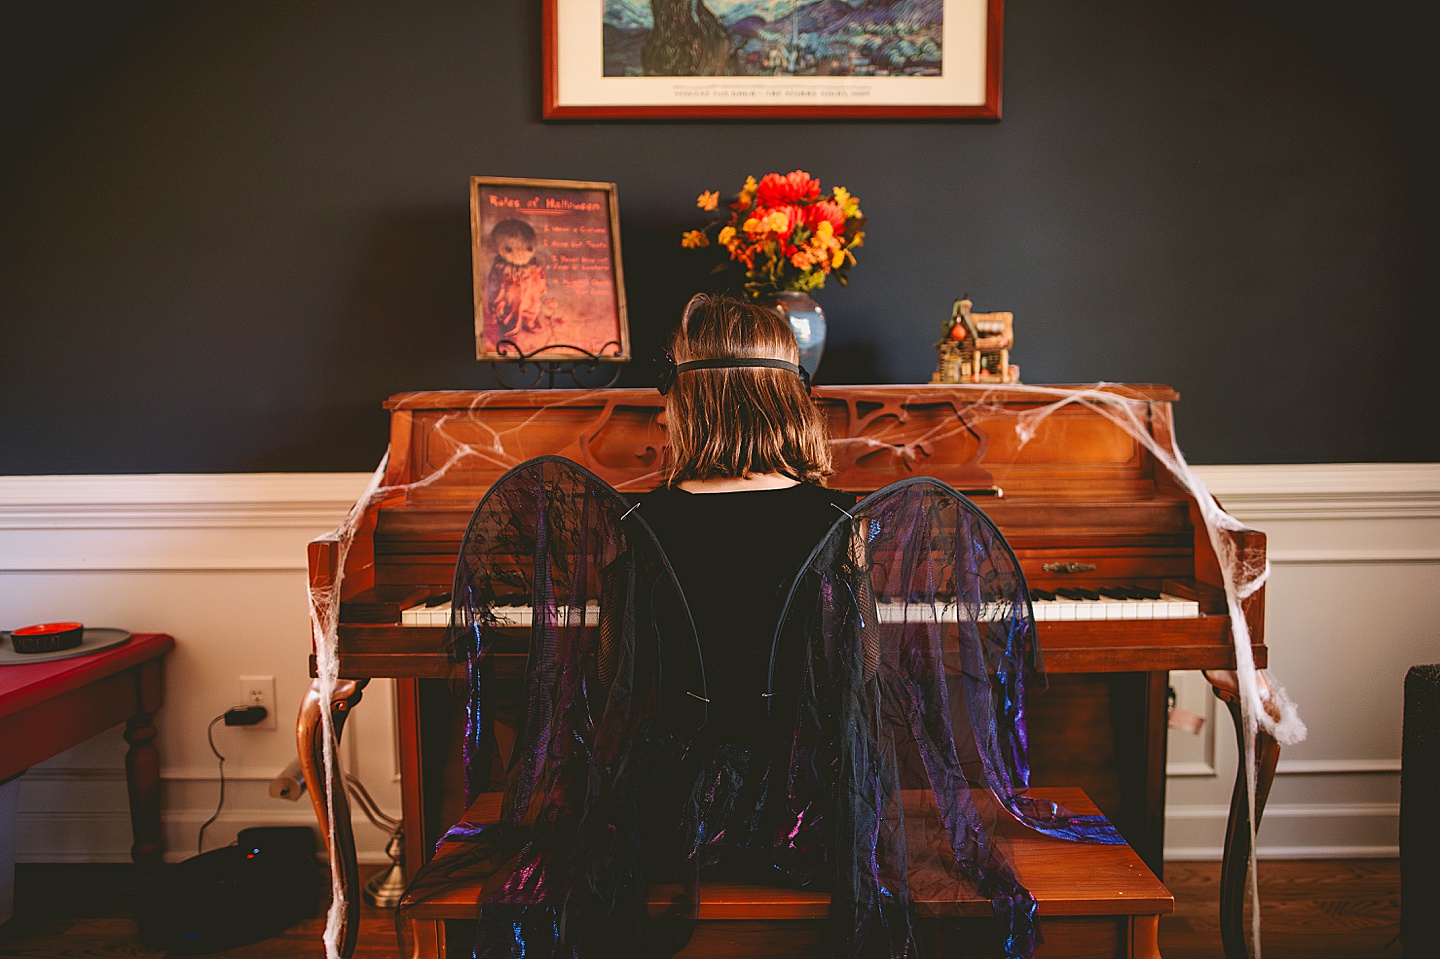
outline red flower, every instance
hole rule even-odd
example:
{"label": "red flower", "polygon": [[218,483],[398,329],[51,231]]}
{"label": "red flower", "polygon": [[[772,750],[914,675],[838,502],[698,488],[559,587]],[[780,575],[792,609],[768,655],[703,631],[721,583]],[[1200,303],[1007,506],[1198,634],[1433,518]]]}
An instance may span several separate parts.
{"label": "red flower", "polygon": [[779,206],[799,201],[818,198],[820,191],[820,182],[804,171],[796,170],[783,177],[774,173],[765,175],[758,184],[757,197],[762,206]]}
{"label": "red flower", "polygon": [[820,222],[827,221],[831,224],[834,234],[838,236],[843,233],[845,218],[840,206],[832,201],[828,200],[822,200],[804,208],[804,223],[813,230]]}

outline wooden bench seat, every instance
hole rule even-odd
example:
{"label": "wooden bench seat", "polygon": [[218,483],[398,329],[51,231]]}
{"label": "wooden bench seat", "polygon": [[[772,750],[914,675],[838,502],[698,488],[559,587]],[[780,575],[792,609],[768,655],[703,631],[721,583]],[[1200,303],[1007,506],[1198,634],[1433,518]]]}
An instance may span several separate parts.
{"label": "wooden bench seat", "polygon": [[[1105,846],[1056,840],[1017,826],[1013,837],[1001,840],[1002,851],[1037,902],[1044,941],[1035,956],[1077,959],[1158,959],[1158,916],[1173,912],[1173,898],[1129,846]],[[679,955],[688,959],[725,956],[788,959],[820,954],[830,896],[822,892],[720,882],[701,882],[699,920],[691,944]],[[923,955],[958,957],[994,955],[994,916],[988,899],[916,901],[917,931]],[[478,884],[459,884],[408,909],[417,938],[445,956],[446,924],[473,919],[481,890]],[[1099,812],[1079,788],[1034,789],[1031,794],[1057,802],[1080,814]],[[466,818],[473,822],[492,821],[499,814],[499,794],[485,794],[472,807]],[[458,954],[469,955],[470,933],[454,932]],[[454,853],[442,845],[437,858]]]}

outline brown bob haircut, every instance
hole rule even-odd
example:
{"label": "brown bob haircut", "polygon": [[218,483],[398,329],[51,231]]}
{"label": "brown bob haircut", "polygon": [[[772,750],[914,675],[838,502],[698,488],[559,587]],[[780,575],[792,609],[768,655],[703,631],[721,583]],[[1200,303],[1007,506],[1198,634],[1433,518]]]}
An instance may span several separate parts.
{"label": "brown bob haircut", "polygon": [[[667,430],[672,461],[669,485],[692,479],[745,477],[776,472],[800,481],[821,484],[833,471],[825,421],[800,377],[789,370],[747,367],[691,370],[677,374],[667,397]],[[794,335],[786,322],[773,310],[726,296],[701,294],[690,300],[670,347],[675,363],[734,357],[781,359],[796,364],[799,355]]]}

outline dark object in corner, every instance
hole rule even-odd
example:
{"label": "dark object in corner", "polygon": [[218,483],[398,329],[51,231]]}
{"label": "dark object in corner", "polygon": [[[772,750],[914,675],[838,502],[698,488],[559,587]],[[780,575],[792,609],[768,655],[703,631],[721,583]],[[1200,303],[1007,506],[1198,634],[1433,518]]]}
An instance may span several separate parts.
{"label": "dark object in corner", "polygon": [[1399,830],[1401,885],[1400,939],[1408,954],[1417,954],[1433,945],[1436,934],[1435,907],[1440,898],[1440,826],[1434,814],[1440,799],[1440,664],[1415,666],[1405,675],[1400,819]]}
{"label": "dark object in corner", "polygon": [[214,850],[166,868],[138,891],[139,936],[146,945],[179,954],[216,952],[271,937],[301,920],[314,917],[319,909],[321,882],[314,835],[310,827],[271,827],[240,830],[237,844]]}

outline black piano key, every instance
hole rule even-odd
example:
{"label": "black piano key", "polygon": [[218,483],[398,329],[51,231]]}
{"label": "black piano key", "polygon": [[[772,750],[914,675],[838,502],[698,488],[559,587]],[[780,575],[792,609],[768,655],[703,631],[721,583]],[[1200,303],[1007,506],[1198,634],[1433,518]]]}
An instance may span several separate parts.
{"label": "black piano key", "polygon": [[1077,592],[1086,600],[1097,601],[1101,598],[1099,593],[1093,590],[1077,587]]}
{"label": "black piano key", "polygon": [[1157,590],[1142,587],[1137,590],[1141,593],[1141,598],[1149,600],[1157,600],[1161,599],[1161,593]]}
{"label": "black piano key", "polygon": [[435,607],[449,602],[451,597],[449,593],[429,597],[424,604],[427,607]]}
{"label": "black piano key", "polygon": [[1056,599],[1056,594],[1046,590],[1035,588],[1031,590],[1032,600],[1053,601]]}
{"label": "black piano key", "polygon": [[1057,596],[1072,600],[1083,600],[1087,598],[1084,593],[1088,591],[1077,588],[1069,587],[1056,589]]}
{"label": "black piano key", "polygon": [[1117,600],[1123,600],[1130,599],[1129,591],[1121,587],[1103,587],[1097,590],[1099,594],[1104,597]]}

